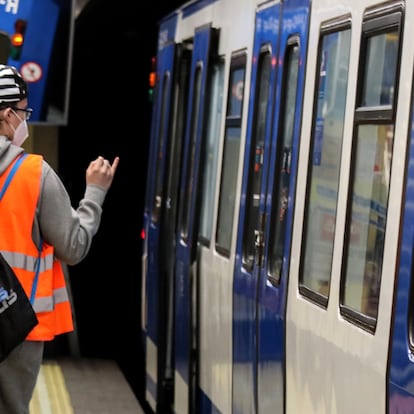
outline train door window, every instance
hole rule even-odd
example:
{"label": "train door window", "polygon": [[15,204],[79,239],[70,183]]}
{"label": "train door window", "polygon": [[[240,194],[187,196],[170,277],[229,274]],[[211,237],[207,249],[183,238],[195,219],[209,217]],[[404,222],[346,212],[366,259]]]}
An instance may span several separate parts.
{"label": "train door window", "polygon": [[211,67],[212,71],[210,86],[210,102],[207,126],[206,147],[203,156],[204,160],[202,194],[201,214],[200,221],[200,243],[208,244],[211,238],[211,233],[213,225],[213,207],[215,195],[216,183],[216,175],[219,150],[218,140],[220,136],[220,129],[223,111],[222,109],[224,76],[224,61],[220,61]]}
{"label": "train door window", "polygon": [[242,55],[233,56],[230,67],[230,75],[227,102],[224,143],[222,163],[220,191],[217,223],[216,242],[216,247],[218,251],[225,255],[229,255],[232,239],[232,234],[236,196],[236,189],[239,161],[241,130],[244,89],[245,76],[246,56]]}
{"label": "train door window", "polygon": [[325,307],[328,301],[330,284],[338,198],[339,178],[344,126],[346,95],[350,54],[351,30],[348,17],[337,22],[330,22],[323,26],[319,45],[317,86],[314,100],[315,100],[309,165],[304,226],[303,246],[301,261],[300,284],[300,292]]}
{"label": "train door window", "polygon": [[192,96],[192,116],[190,122],[190,140],[188,165],[186,173],[182,203],[180,199],[180,205],[182,209],[181,231],[181,235],[184,241],[187,241],[190,216],[190,211],[192,195],[195,190],[193,187],[193,181],[195,166],[195,154],[197,142],[197,126],[199,122],[199,109],[201,96],[200,92],[202,79],[202,67],[198,64],[195,71],[194,92]]}
{"label": "train door window", "polygon": [[289,42],[285,56],[284,76],[282,96],[280,123],[277,146],[277,154],[276,165],[280,167],[276,169],[272,199],[274,204],[271,215],[269,247],[268,273],[268,278],[273,284],[278,285],[280,281],[282,270],[284,251],[284,247],[286,232],[286,219],[288,204],[289,187],[291,178],[290,171],[296,104],[299,68],[299,48],[298,39],[292,38]]}
{"label": "train door window", "polygon": [[373,332],[376,324],[381,278],[387,213],[388,209],[390,178],[394,141],[395,103],[397,87],[397,69],[399,65],[400,38],[402,10],[398,9],[386,16],[371,10],[367,15],[362,28],[360,67],[357,91],[357,102],[354,119],[353,143],[348,201],[348,210],[345,234],[342,289],[341,294],[341,313],[367,330]]}
{"label": "train door window", "polygon": [[161,166],[165,155],[164,152],[164,143],[165,131],[167,122],[167,118],[166,109],[167,105],[166,98],[170,80],[170,74],[166,73],[163,78],[162,85],[162,92],[160,118],[161,121],[159,125],[158,134],[158,147],[156,157],[156,165],[155,190],[155,194],[153,199],[152,212],[151,220],[155,223],[157,223],[159,218],[162,204],[163,190],[163,174],[162,176],[163,169]]}
{"label": "train door window", "polygon": [[181,175],[182,156],[185,131],[185,125],[187,110],[190,76],[192,53],[192,42],[186,42],[177,47],[177,60],[174,71],[174,95],[171,100],[172,104],[171,115],[169,116],[168,129],[168,145],[166,145],[167,170],[164,174],[167,185],[164,195],[165,199],[164,206],[170,213],[165,215],[166,221],[164,224],[168,227],[173,228],[175,233],[176,219],[176,214],[178,206],[178,191]]}
{"label": "train door window", "polygon": [[250,157],[248,170],[249,172],[247,189],[246,194],[246,209],[243,239],[243,265],[247,270],[252,270],[255,254],[255,236],[257,231],[259,231],[259,209],[263,171],[263,165],[265,138],[268,113],[268,109],[272,106],[268,106],[270,90],[270,78],[272,66],[272,59],[270,47],[262,47],[258,60],[257,79],[255,87],[255,98],[254,107]]}

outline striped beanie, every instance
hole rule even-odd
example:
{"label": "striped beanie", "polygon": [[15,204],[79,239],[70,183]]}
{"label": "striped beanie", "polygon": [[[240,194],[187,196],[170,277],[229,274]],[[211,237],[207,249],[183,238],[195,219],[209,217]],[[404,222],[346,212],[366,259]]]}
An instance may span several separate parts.
{"label": "striped beanie", "polygon": [[5,105],[3,104],[18,102],[23,99],[27,98],[28,92],[26,83],[18,71],[15,67],[6,65],[0,64],[0,105]]}

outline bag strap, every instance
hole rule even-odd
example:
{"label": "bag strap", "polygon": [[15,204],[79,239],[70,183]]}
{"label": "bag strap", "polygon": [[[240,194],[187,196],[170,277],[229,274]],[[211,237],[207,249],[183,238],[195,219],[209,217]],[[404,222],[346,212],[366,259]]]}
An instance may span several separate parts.
{"label": "bag strap", "polygon": [[39,276],[40,269],[41,255],[42,238],[40,235],[40,241],[38,249],[38,259],[36,265],[35,277],[34,277],[30,298],[30,303],[33,305],[37,288]]}
{"label": "bag strap", "polygon": [[28,153],[23,153],[18,156],[14,162],[14,164],[7,177],[2,189],[1,188],[0,195],[0,200],[1,200],[5,193],[13,177],[20,165],[24,158],[26,158],[27,154]]}
{"label": "bag strap", "polygon": [[[5,193],[14,175],[24,159],[27,157],[27,153],[24,152],[18,156],[14,162],[14,164],[11,169],[0,192],[0,201]],[[30,303],[33,305],[37,288],[39,272],[40,270],[41,248],[42,244],[42,239],[40,239],[40,244],[38,248],[38,259],[36,265],[36,269],[35,276],[32,287],[30,298]]]}

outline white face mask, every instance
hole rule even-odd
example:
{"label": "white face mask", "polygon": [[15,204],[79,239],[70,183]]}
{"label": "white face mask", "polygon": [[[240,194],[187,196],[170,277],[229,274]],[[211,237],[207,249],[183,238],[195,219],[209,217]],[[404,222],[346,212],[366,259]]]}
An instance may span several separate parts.
{"label": "white face mask", "polygon": [[28,128],[26,120],[22,120],[19,116],[15,111],[13,111],[16,116],[22,121],[18,126],[16,129],[10,124],[14,132],[14,135],[12,141],[13,144],[20,147],[25,141],[28,137]]}

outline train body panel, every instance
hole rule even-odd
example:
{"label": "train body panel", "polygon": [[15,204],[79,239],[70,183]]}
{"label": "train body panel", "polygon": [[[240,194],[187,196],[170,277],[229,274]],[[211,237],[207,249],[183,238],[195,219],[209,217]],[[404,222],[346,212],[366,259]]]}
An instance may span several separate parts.
{"label": "train body panel", "polygon": [[[341,7],[313,2],[309,50],[322,50],[323,59],[329,59],[332,41],[343,50],[339,62],[322,62],[322,57],[309,53],[308,67],[321,67],[320,71],[309,71],[305,92],[305,107],[312,106],[313,112],[304,113],[302,128],[302,155],[298,176],[306,176],[313,182],[302,181],[298,188],[289,285],[286,340],[287,412],[327,413],[368,412],[387,412],[387,375],[396,263],[398,258],[399,228],[407,137],[407,123],[395,121],[395,113],[408,113],[411,89],[397,91],[398,70],[405,71],[399,63],[399,48],[402,43],[402,61],[406,53],[412,57],[412,51],[403,38],[402,20],[409,18],[410,8],[397,2],[381,4],[369,2],[341,2]],[[347,75],[347,80],[342,78],[344,98],[339,100],[333,87],[325,86],[326,66],[340,64]],[[374,90],[369,97],[357,92],[368,87],[374,73],[380,74],[384,97]],[[320,293],[324,300],[311,304],[309,286]],[[321,35],[317,28],[326,25],[326,48],[320,49]],[[374,101],[379,111],[386,106],[393,113],[370,115]],[[320,107],[321,96],[332,103],[330,111]],[[392,59],[387,55],[389,42],[393,43]],[[385,61],[393,63],[388,72]],[[300,296],[300,282],[305,288]],[[368,57],[360,58],[367,49]],[[298,391],[304,398],[297,399]]]}
{"label": "train body panel", "polygon": [[[210,124],[215,125],[207,134],[208,150],[203,198],[207,207],[202,209],[200,228],[200,241],[198,261],[199,301],[199,380],[201,412],[232,412],[233,369],[232,331],[233,276],[235,254],[236,228],[235,224],[238,214],[238,203],[242,170],[240,164],[243,156],[244,142],[242,138],[245,134],[248,105],[248,92],[246,79],[250,78],[250,67],[248,63],[252,55],[252,45],[248,43],[253,33],[253,27],[250,23],[254,17],[255,2],[244,1],[233,3],[229,1],[222,13],[217,13],[217,27],[233,27],[232,31],[220,29],[218,60],[215,70],[214,92],[210,101]],[[218,102],[228,94],[228,104]],[[219,186],[223,189],[219,198],[216,190]]]}
{"label": "train body panel", "polygon": [[408,413],[414,411],[414,366],[412,262],[413,242],[413,114],[414,6],[406,1],[342,0],[196,0],[185,4],[160,22],[157,68],[144,221],[145,238],[142,258],[144,315],[142,327],[146,345],[147,399],[154,413],[289,414]]}
{"label": "train body panel", "polygon": [[[199,227],[199,254],[197,260],[197,274],[199,298],[198,306],[199,342],[198,350],[199,362],[200,412],[232,412],[233,371],[233,337],[232,320],[233,286],[232,275],[234,270],[235,244],[237,233],[238,200],[240,199],[240,185],[242,174],[241,162],[243,157],[244,139],[247,121],[248,101],[248,90],[245,82],[250,76],[250,70],[247,62],[252,59],[252,46],[249,42],[254,30],[254,19],[255,1],[229,2],[217,14],[215,23],[220,30],[217,62],[213,68],[214,72],[211,84],[213,92],[210,99],[209,120],[209,128],[206,136],[205,173],[203,179],[201,217]],[[230,25],[234,29],[230,31],[221,29]],[[217,187],[223,188],[219,197],[216,191]]]}

